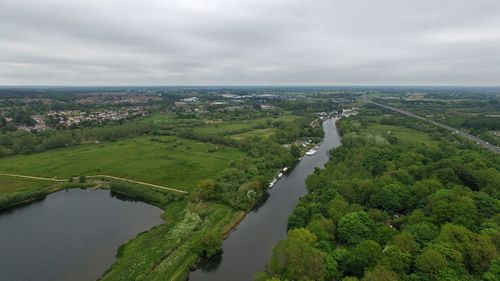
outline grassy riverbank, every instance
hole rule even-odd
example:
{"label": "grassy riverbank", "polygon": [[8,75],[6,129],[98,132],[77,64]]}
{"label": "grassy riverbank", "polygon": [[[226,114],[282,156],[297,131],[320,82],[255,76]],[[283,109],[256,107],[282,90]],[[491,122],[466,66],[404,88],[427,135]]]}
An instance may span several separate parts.
{"label": "grassy riverbank", "polygon": [[139,235],[122,246],[118,249],[117,260],[101,279],[102,281],[119,280],[185,280],[191,267],[199,259],[200,251],[200,240],[209,232],[215,232],[220,236],[237,222],[244,212],[238,212],[224,205],[211,203],[188,203],[185,199],[166,206],[164,215],[165,223]]}

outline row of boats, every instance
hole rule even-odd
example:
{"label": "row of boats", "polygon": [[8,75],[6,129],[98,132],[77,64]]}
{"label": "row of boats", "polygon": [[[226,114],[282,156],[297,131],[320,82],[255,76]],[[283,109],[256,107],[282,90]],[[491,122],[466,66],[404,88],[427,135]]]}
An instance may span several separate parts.
{"label": "row of boats", "polygon": [[277,176],[277,178],[274,178],[269,184],[269,188],[271,188],[275,185],[278,180],[279,179],[288,171],[288,167],[286,167],[281,170],[281,171]]}
{"label": "row of boats", "polygon": [[[288,171],[288,167],[284,167],[281,172],[277,175],[277,177],[272,180],[269,184],[269,188],[272,188],[283,175]],[[315,147],[311,149],[304,154],[307,156],[312,156],[316,154],[317,154],[319,146],[315,146]]]}

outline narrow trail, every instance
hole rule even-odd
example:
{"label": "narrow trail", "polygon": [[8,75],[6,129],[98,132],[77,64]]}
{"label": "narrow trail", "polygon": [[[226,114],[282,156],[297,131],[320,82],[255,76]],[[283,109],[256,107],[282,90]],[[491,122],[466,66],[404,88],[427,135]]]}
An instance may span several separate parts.
{"label": "narrow trail", "polygon": [[182,190],[171,188],[159,185],[143,182],[129,179],[123,178],[107,175],[93,175],[91,176],[86,176],[86,178],[106,178],[124,181],[138,184],[148,186],[157,188],[171,191],[183,194],[188,194],[189,192]]}
{"label": "narrow trail", "polygon": [[31,179],[48,181],[59,182],[68,182],[68,179],[61,179],[51,178],[39,177],[22,175],[6,173],[1,173],[0,171],[0,175],[7,176],[22,178]]}
{"label": "narrow trail", "polygon": [[[123,178],[107,175],[93,175],[89,176],[86,176],[86,178],[105,178],[123,181],[129,182],[137,184],[156,188],[170,191],[182,194],[188,194],[189,192],[182,190],[167,187],[163,186],[134,180]],[[69,182],[69,179],[63,179],[51,178],[31,176],[21,175],[17,174],[3,173],[0,170],[0,175],[14,177],[30,179],[49,181],[58,182]]]}

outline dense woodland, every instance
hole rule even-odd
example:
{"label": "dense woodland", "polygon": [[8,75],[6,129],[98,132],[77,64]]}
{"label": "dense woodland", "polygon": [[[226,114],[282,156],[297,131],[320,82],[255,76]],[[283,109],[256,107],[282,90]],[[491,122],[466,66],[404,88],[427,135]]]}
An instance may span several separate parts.
{"label": "dense woodland", "polygon": [[440,143],[436,146],[405,142],[392,135],[372,135],[364,132],[366,125],[373,122],[389,122],[372,118],[380,113],[365,113],[352,119],[338,121],[338,125],[343,135],[342,146],[332,151],[330,161],[323,170],[318,169],[307,180],[308,193],[300,202],[289,219],[289,238],[280,242],[274,247],[271,261],[265,271],[256,276],[256,280],[305,280],[386,281],[405,280],[412,281],[429,280],[498,281],[500,273],[500,158],[496,155],[471,146],[459,139],[412,119],[393,116],[393,122],[399,122],[401,126],[410,126],[435,134]]}

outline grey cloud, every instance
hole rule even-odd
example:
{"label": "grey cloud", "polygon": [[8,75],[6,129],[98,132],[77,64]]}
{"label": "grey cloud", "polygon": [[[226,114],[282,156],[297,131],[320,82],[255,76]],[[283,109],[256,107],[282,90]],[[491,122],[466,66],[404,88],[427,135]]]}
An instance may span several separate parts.
{"label": "grey cloud", "polygon": [[496,0],[300,0],[132,0],[128,1],[110,0],[3,0],[0,4],[0,84],[9,85],[114,85],[194,85],[307,84],[330,85],[340,84],[449,85],[500,85],[500,2]]}

